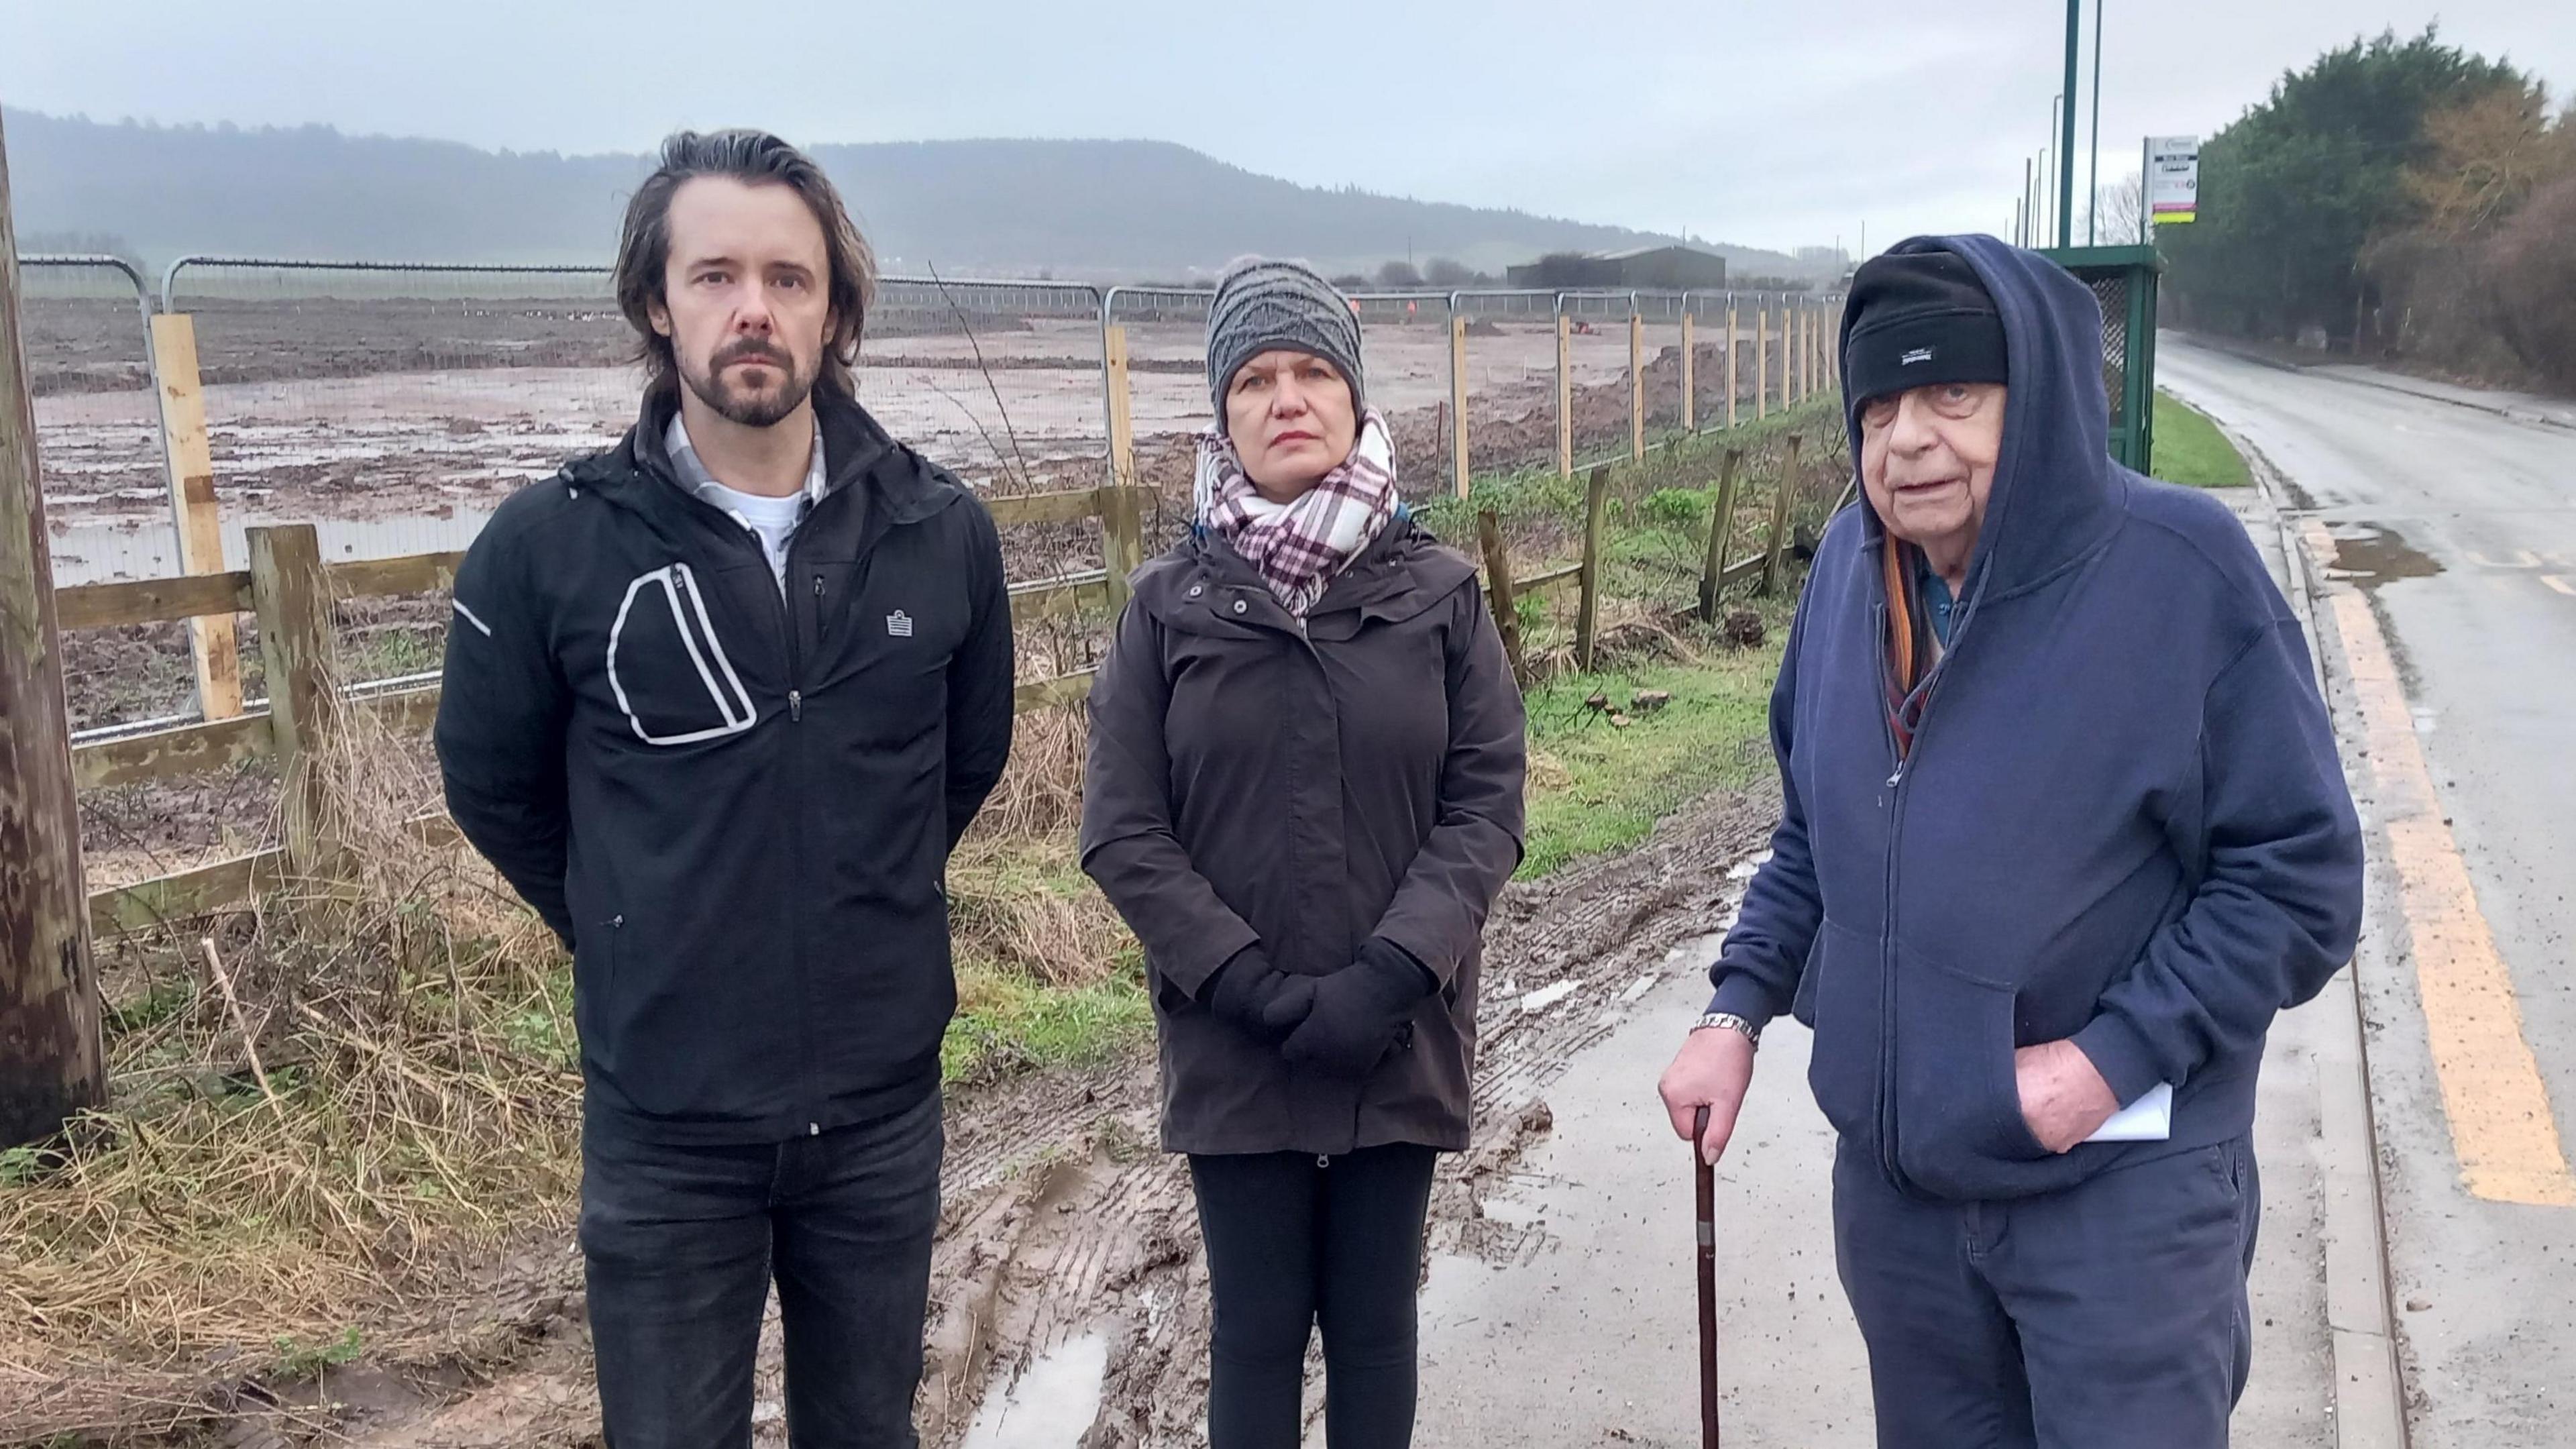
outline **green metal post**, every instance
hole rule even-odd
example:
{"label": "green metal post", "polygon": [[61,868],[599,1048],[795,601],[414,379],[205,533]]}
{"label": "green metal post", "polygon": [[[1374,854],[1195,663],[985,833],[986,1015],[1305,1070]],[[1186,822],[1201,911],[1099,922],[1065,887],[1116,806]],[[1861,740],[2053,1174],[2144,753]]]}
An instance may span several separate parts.
{"label": "green metal post", "polygon": [[[2084,246],[2099,245],[2099,218],[2096,211],[2102,211],[2102,4],[2106,0],[2094,0],[2094,140],[2084,150]],[[2138,186],[2146,186],[2146,173],[2138,173]]]}
{"label": "green metal post", "polygon": [[2072,246],[2072,215],[2070,207],[2074,169],[2075,114],[2079,73],[2081,0],[2068,0],[2064,60],[2064,102],[2059,142],[2058,247],[2065,248]]}

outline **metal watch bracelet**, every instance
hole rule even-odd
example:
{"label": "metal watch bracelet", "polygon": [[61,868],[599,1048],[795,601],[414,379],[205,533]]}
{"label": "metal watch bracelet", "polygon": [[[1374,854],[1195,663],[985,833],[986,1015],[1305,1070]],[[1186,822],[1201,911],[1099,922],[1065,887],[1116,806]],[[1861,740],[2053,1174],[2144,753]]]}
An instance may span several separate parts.
{"label": "metal watch bracelet", "polygon": [[1713,1011],[1704,1014],[1697,1019],[1691,1028],[1692,1032],[1708,1029],[1721,1029],[1733,1031],[1745,1037],[1747,1041],[1758,1049],[1761,1029],[1748,1019],[1735,1013]]}

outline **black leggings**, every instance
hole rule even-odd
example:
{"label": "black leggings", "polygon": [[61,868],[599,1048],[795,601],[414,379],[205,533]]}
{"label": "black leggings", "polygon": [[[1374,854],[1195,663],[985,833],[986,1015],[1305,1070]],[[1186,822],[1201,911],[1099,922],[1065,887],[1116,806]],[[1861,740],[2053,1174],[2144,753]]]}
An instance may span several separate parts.
{"label": "black leggings", "polygon": [[1303,1366],[1310,1333],[1320,1323],[1326,1372],[1326,1426],[1329,1449],[1406,1449],[1411,1440],[1416,1400],[1416,1289],[1435,1153],[1428,1147],[1389,1145],[1320,1160],[1294,1153],[1192,1156],[1190,1162],[1209,1263],[1214,1309],[1209,1431],[1211,1449],[1298,1449]]}

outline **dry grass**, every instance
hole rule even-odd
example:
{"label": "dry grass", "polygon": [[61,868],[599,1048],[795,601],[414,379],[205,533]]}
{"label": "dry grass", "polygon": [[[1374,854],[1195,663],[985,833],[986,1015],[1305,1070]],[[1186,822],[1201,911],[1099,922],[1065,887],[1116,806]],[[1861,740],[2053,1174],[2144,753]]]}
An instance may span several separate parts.
{"label": "dry grass", "polygon": [[1132,937],[1105,899],[1079,871],[1074,835],[1079,822],[1087,718],[1079,707],[1039,711],[1018,719],[1011,765],[948,868],[956,952],[961,962],[996,966],[1048,987],[1092,986],[1105,979],[1121,953],[1132,950]]}
{"label": "dry grass", "polygon": [[436,793],[422,750],[353,715],[324,760],[339,810],[329,829],[347,847],[338,881],[295,883],[205,936],[178,933],[128,949],[110,1014],[111,1106],[80,1119],[57,1145],[0,1157],[0,1442],[51,1434],[165,1431],[222,1408],[236,1381],[299,1372],[358,1353],[400,1359],[452,1353],[473,1328],[428,1305],[463,1296],[505,1245],[534,1228],[563,1223],[577,1183],[578,1090],[566,971],[555,943],[461,847],[425,842],[411,819]]}

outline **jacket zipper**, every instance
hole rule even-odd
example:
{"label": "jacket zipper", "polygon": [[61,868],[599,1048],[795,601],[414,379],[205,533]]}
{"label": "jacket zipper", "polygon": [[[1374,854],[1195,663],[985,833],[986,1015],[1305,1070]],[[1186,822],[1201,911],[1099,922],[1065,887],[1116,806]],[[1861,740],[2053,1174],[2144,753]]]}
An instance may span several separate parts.
{"label": "jacket zipper", "polygon": [[[1898,1068],[1895,1005],[1898,930],[1899,844],[1904,821],[1912,755],[1922,752],[1927,737],[1931,698],[1938,692],[1933,688],[1954,657],[1965,619],[1955,617],[1952,641],[1920,684],[1925,700],[1915,722],[1911,746],[1900,753],[1896,747],[1895,727],[1884,704],[1885,684],[1880,689],[1879,710],[1894,767],[1886,783],[1892,792],[1885,870],[1885,932],[1882,950],[1881,1070],[1878,1094],[1882,1161],[1889,1180],[1903,1187],[1906,1181],[1898,1165],[1894,1084]],[[1873,637],[1882,659],[1881,676],[1885,680],[1886,605],[1883,601],[1874,608],[1879,622]]]}
{"label": "jacket zipper", "polygon": [[[791,727],[801,723],[803,656],[784,587],[770,591],[777,602],[775,614],[783,633],[788,669],[788,700],[791,728],[786,744],[791,803],[789,810],[793,872],[802,874],[809,858],[804,829],[805,788],[802,731]],[[814,1091],[811,989],[801,912],[790,910],[791,960],[798,996],[799,1080],[808,1136],[819,1136],[820,1103]],[[796,549],[808,531],[815,506],[788,541],[787,569],[791,577],[797,562]],[[798,900],[812,898],[803,881],[799,882]]]}

